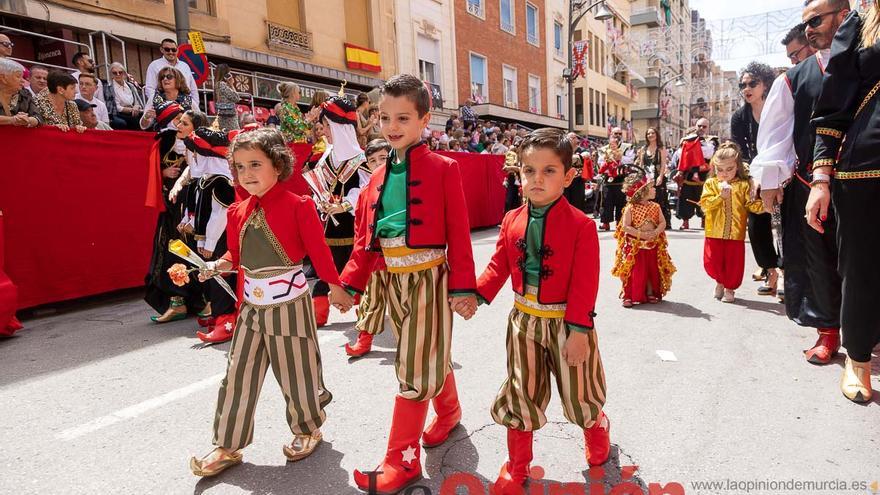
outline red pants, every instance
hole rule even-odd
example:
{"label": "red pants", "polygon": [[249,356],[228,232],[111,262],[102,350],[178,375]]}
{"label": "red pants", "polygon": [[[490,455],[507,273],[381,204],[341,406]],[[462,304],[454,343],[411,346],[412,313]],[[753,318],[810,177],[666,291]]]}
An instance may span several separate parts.
{"label": "red pants", "polygon": [[661,286],[660,275],[657,260],[657,249],[641,249],[635,256],[635,261],[629,278],[624,288],[624,294],[623,298],[642,303],[647,302],[648,290],[650,285],[652,295],[659,298],[661,293]]}
{"label": "red pants", "polygon": [[734,290],[741,285],[744,273],[745,253],[745,240],[727,240],[711,238],[706,238],[704,246],[704,268],[708,275],[718,283],[722,284],[725,289]]}

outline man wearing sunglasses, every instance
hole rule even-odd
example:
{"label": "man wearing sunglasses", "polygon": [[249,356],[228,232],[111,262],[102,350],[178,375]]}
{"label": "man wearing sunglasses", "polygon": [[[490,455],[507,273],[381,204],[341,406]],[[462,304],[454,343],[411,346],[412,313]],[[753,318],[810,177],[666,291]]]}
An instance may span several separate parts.
{"label": "man wearing sunglasses", "polygon": [[796,65],[802,61],[813,56],[817,51],[810,46],[805,33],[806,24],[800,23],[790,30],[783,39],[781,43],[786,47],[786,52],[787,56],[793,65]]}
{"label": "man wearing sunglasses", "polygon": [[[765,208],[769,213],[780,207],[783,228],[782,243],[786,312],[789,318],[800,326],[816,328],[819,335],[816,345],[805,351],[805,358],[812,364],[828,364],[840,347],[839,314],[841,299],[841,284],[837,269],[837,252],[833,225],[822,234],[808,227],[804,214],[811,182],[831,180],[827,175],[813,174],[812,168],[815,134],[810,125],[810,118],[821,91],[825,66],[830,56],[830,47],[835,33],[850,10],[848,0],[812,0],[807,3],[803,12],[806,36],[810,46],[817,51],[815,55],[803,61],[776,79],[765,102],[757,137],[758,154],[752,162],[750,171],[760,185]],[[828,223],[834,223],[831,214]]]}
{"label": "man wearing sunglasses", "polygon": [[183,75],[192,97],[193,109],[199,110],[198,88],[193,77],[191,69],[188,64],[178,58],[178,45],[173,39],[168,38],[161,40],[160,47],[162,57],[151,62],[148,66],[144,81],[147,102],[152,102],[154,94],[157,88],[158,80],[158,75],[162,68],[170,66],[178,69]]}

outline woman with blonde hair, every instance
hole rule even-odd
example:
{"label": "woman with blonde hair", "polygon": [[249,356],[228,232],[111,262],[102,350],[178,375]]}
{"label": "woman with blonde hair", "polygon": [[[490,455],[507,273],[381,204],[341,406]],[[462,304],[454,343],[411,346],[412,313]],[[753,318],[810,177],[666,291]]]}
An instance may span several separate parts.
{"label": "woman with blonde hair", "polygon": [[812,121],[816,135],[816,142],[810,195],[806,207],[806,217],[810,227],[823,234],[826,228],[835,230],[838,250],[838,271],[842,279],[841,324],[847,356],[840,385],[843,395],[854,402],[868,402],[872,399],[871,370],[872,349],[880,342],[880,291],[876,290],[880,272],[876,252],[880,237],[875,228],[879,208],[876,200],[880,194],[880,166],[877,162],[877,151],[880,146],[880,20],[880,0],[875,0],[865,16],[852,11],[836,32],[820,98],[815,108]]}
{"label": "woman with blonde hair", "polygon": [[277,114],[281,123],[280,130],[284,138],[286,143],[306,143],[309,130],[309,125],[298,106],[298,102],[301,97],[301,92],[299,86],[292,82],[282,82],[277,85],[277,89],[282,98],[280,110]]}

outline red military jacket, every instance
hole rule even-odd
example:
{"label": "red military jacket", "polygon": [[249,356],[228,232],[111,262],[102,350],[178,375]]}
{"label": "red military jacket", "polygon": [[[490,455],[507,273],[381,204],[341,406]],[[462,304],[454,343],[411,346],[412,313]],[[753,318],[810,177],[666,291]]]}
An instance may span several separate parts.
{"label": "red military jacket", "polygon": [[[476,284],[467,207],[457,161],[432,153],[424,143],[420,143],[407,150],[406,156],[407,170],[407,209],[406,246],[412,249],[445,249],[449,273],[448,283],[449,293],[474,293]],[[391,169],[387,162],[375,170],[368,185],[361,192],[366,207],[357,212],[355,243],[353,252],[341,276],[344,286],[358,292],[364,291],[370,275],[376,268],[376,258],[382,254],[376,232],[377,212],[381,203],[382,187]]]}
{"label": "red military jacket", "polygon": [[[323,226],[318,216],[315,204],[311,198],[292,193],[279,183],[274,186],[260,198],[253,196],[231,205],[227,212],[227,239],[228,251],[222,256],[238,268],[241,262],[240,257],[241,250],[240,241],[244,224],[259,204],[264,211],[267,225],[290,260],[295,263],[300,262],[308,255],[320,278],[330,284],[341,285],[329,248],[324,238]],[[239,277],[239,286],[243,278]]]}
{"label": "red military jacket", "polygon": [[[543,261],[537,297],[539,304],[566,304],[565,322],[590,329],[594,328],[593,318],[599,280],[599,248],[597,230],[594,221],[569,204],[563,196],[548,209],[544,222],[542,249]],[[527,204],[507,213],[503,220],[495,252],[485,270],[477,281],[477,293],[488,302],[492,301],[510,275],[513,289],[517,294],[524,295],[525,291],[526,231],[529,217]]]}

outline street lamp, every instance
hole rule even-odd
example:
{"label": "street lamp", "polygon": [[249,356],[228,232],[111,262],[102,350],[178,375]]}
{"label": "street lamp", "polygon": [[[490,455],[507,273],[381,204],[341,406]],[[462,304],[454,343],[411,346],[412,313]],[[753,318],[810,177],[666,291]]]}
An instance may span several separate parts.
{"label": "street lamp", "polygon": [[[574,129],[574,107],[573,84],[574,80],[572,68],[573,48],[573,39],[575,29],[578,23],[589,11],[598,6],[594,19],[598,21],[604,21],[613,18],[614,14],[606,7],[606,0],[599,0],[591,3],[587,0],[576,1],[572,0],[569,5],[568,47],[567,60],[567,67],[563,72],[563,77],[567,82],[569,115],[568,116],[568,129],[571,133]],[[590,46],[590,51],[594,48]]]}
{"label": "street lamp", "polygon": [[658,97],[657,120],[658,120],[657,124],[659,127],[659,123],[660,118],[661,110],[660,100],[662,96],[664,90],[668,84],[675,82],[675,87],[681,87],[687,84],[683,81],[684,75],[680,74],[661,84],[658,91]]}

